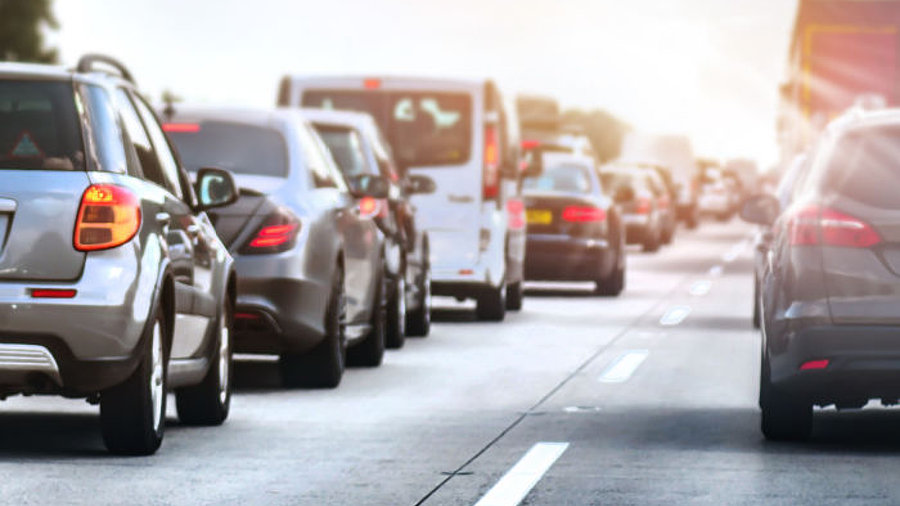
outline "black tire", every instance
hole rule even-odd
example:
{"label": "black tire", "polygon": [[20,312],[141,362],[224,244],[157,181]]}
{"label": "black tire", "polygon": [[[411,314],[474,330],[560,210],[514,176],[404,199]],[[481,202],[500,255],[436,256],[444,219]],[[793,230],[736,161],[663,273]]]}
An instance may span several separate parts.
{"label": "black tire", "polygon": [[137,368],[130,377],[120,384],[102,392],[100,398],[101,429],[105,445],[110,452],[123,455],[150,455],[156,452],[162,443],[165,428],[167,359],[165,351],[166,324],[161,307],[150,321],[143,337],[143,355]]}
{"label": "black tire", "polygon": [[406,301],[406,273],[404,268],[398,278],[392,284],[390,296],[387,303],[387,319],[386,324],[385,347],[388,349],[401,349],[404,345],[407,332],[406,327],[407,310]]}
{"label": "black tire", "polygon": [[626,264],[623,260],[623,256],[625,252],[624,234],[620,234],[619,243],[616,250],[616,256],[612,272],[607,276],[596,281],[595,293],[602,296],[617,296],[621,294],[625,287],[626,281],[625,276]]}
{"label": "black tire", "polygon": [[322,341],[308,353],[304,354],[285,353],[280,356],[279,365],[283,383],[287,388],[335,388],[340,384],[345,368],[346,357],[345,342],[345,325],[346,311],[344,291],[343,269],[338,265],[325,317],[325,335]]}
{"label": "black tire", "polygon": [[217,328],[215,336],[215,350],[210,358],[211,364],[207,373],[202,382],[197,385],[181,388],[176,391],[176,405],[179,419],[183,424],[213,426],[222,424],[227,418],[229,413],[232,389],[232,313],[232,302],[226,299],[222,313],[217,320]]}
{"label": "black tire", "polygon": [[524,296],[524,289],[521,280],[507,285],[506,291],[506,310],[511,311],[519,311],[522,309]]}
{"label": "black tire", "polygon": [[674,236],[674,225],[666,228],[663,232],[661,240],[664,245],[668,245],[672,243]]}
{"label": "black tire", "polygon": [[430,267],[426,266],[418,281],[419,285],[417,291],[419,300],[416,308],[407,312],[406,329],[407,336],[424,337],[430,333],[431,319],[431,284]]}
{"label": "black tire", "polygon": [[760,375],[761,431],[766,439],[774,441],[802,441],[808,439],[811,433],[813,419],[812,404],[805,399],[785,394],[774,387],[770,382],[770,376],[765,358],[763,358]]}
{"label": "black tire", "polygon": [[657,228],[647,231],[646,234],[645,239],[642,245],[642,250],[645,252],[652,253],[658,251],[660,248],[660,230]]}
{"label": "black tire", "polygon": [[688,229],[692,230],[697,228],[699,224],[699,212],[695,205],[689,211],[688,209],[688,214],[685,220],[686,225]]}
{"label": "black tire", "polygon": [[383,269],[376,284],[376,290],[373,296],[373,304],[371,320],[371,329],[363,341],[355,345],[347,350],[347,365],[357,367],[377,367],[381,365],[385,350],[385,342],[387,322],[387,287],[386,274]]}
{"label": "black tire", "polygon": [[506,291],[505,285],[495,289],[491,288],[486,289],[477,299],[476,313],[478,320],[499,322],[504,320],[506,309],[506,303],[505,299]]}

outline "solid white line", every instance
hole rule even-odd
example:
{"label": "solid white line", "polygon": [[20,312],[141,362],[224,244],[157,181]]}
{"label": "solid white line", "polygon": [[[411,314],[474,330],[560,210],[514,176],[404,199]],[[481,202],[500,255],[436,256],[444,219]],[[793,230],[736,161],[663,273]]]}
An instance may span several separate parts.
{"label": "solid white line", "polygon": [[474,506],[514,506],[519,504],[569,446],[569,442],[538,442],[481,498]]}
{"label": "solid white line", "polygon": [[620,356],[603,372],[599,378],[599,382],[610,383],[622,383],[627,381],[644,361],[649,354],[649,350],[631,350],[624,353]]}
{"label": "solid white line", "polygon": [[661,318],[659,323],[664,326],[674,326],[679,324],[691,313],[691,306],[674,306],[667,311]]}
{"label": "solid white line", "polygon": [[703,296],[708,294],[712,286],[712,282],[708,280],[698,280],[692,284],[689,290],[689,294],[696,296]]}

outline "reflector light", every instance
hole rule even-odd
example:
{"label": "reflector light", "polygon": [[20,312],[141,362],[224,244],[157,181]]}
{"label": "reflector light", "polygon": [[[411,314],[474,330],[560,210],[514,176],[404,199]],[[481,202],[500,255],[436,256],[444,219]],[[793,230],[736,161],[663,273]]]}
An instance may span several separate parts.
{"label": "reflector light", "polygon": [[474,274],[474,270],[470,269],[460,269],[459,272],[460,275],[472,275]]}
{"label": "reflector light", "polygon": [[261,318],[260,314],[250,313],[234,313],[234,319],[239,320],[260,320]]}
{"label": "reflector light", "polygon": [[170,133],[198,133],[201,129],[200,125],[195,123],[167,123],[162,125],[163,131]]}
{"label": "reflector light", "polygon": [[568,206],[563,210],[562,217],[564,221],[577,223],[590,222],[603,222],[606,218],[606,214],[603,209],[587,206]]}
{"label": "reflector light", "polygon": [[800,370],[814,370],[825,369],[829,364],[829,360],[825,359],[820,360],[815,360],[806,362],[801,365]]}
{"label": "reflector light", "polygon": [[76,290],[70,289],[31,289],[31,298],[54,298],[58,299],[69,298],[74,298],[77,292]]}
{"label": "reflector light", "polygon": [[523,150],[527,150],[534,149],[540,147],[541,143],[540,141],[536,140],[523,140],[521,143],[521,147]]}
{"label": "reflector light", "polygon": [[380,79],[374,78],[364,79],[363,84],[364,88],[369,89],[379,89],[382,83]]}
{"label": "reflector light", "polygon": [[132,239],[140,228],[141,218],[139,199],[129,190],[119,186],[100,184],[93,185],[86,189],[83,195],[77,218],[73,241],[75,249],[79,251],[93,251],[113,248],[126,243]]}

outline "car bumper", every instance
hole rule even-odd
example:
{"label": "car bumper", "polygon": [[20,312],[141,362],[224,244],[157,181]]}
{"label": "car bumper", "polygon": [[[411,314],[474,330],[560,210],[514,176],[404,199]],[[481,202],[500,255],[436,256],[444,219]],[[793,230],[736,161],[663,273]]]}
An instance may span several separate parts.
{"label": "car bumper", "polygon": [[235,257],[237,280],[234,339],[235,351],[242,353],[261,353],[300,352],[308,351],[324,338],[324,323],[331,289],[330,285],[296,271],[298,265],[303,265],[302,260],[290,255],[268,255],[250,256]]}
{"label": "car bumper", "polygon": [[[805,397],[819,405],[880,398],[894,401],[900,397],[900,328],[884,326],[817,326],[791,332],[784,342],[784,347],[778,354],[770,355],[771,381],[776,387],[792,394]],[[826,360],[828,366],[818,369],[800,370],[805,363]]]}
{"label": "car bumper", "polygon": [[609,243],[604,239],[575,238],[566,235],[528,234],[526,242],[526,252],[525,275],[526,280],[567,281],[596,280],[602,276],[609,256]]}

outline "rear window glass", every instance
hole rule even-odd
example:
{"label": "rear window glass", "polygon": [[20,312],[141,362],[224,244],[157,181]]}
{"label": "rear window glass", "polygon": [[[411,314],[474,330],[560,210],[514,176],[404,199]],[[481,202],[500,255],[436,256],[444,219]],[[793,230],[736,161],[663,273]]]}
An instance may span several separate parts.
{"label": "rear window glass", "polygon": [[826,165],[824,184],[826,188],[853,199],[875,207],[900,209],[900,198],[897,191],[900,182],[900,126],[869,128],[850,132],[840,139],[834,146]]}
{"label": "rear window glass", "polygon": [[470,160],[472,140],[472,100],[470,95],[465,93],[370,91],[311,90],[304,93],[301,103],[307,107],[352,110],[371,114],[388,139],[397,162],[404,167],[415,167],[464,164]]}
{"label": "rear window glass", "polygon": [[193,171],[206,167],[214,167],[228,170],[237,174],[286,177],[288,172],[286,143],[281,133],[275,129],[237,123],[214,121],[205,121],[198,123],[168,123],[163,127],[176,146],[187,169]]}
{"label": "rear window glass", "polygon": [[575,165],[557,165],[553,166],[546,166],[540,177],[526,178],[523,183],[523,189],[527,191],[548,191],[572,193],[590,193],[592,189],[591,179],[587,168]]}
{"label": "rear window glass", "polygon": [[79,116],[76,109],[76,97],[71,83],[39,81],[16,81],[0,80],[0,169],[84,170],[84,155]]}
{"label": "rear window glass", "polygon": [[322,125],[315,125],[316,130],[330,151],[335,161],[344,175],[350,177],[370,173],[366,161],[360,136],[356,131],[345,128]]}
{"label": "rear window glass", "polygon": [[626,186],[635,186],[635,179],[631,173],[621,172],[602,172],[600,175],[601,183],[605,188],[614,189]]}

